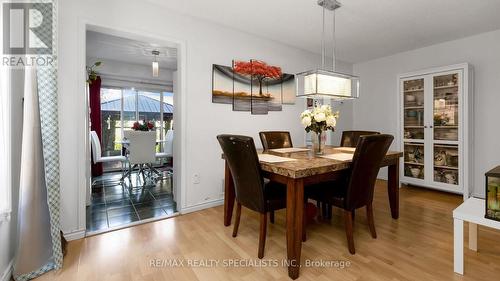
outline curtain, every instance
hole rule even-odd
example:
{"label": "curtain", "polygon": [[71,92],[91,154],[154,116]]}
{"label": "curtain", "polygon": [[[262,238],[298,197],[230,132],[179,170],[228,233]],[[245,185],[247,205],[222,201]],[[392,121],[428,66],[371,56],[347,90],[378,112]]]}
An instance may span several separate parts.
{"label": "curtain", "polygon": [[48,201],[43,150],[42,135],[39,106],[38,87],[36,70],[32,68],[25,70],[23,123],[22,149],[19,193],[18,234],[18,244],[14,266],[14,276],[16,280],[29,280],[47,271],[57,267],[51,233],[51,221]]}
{"label": "curtain", "polygon": [[59,144],[57,88],[57,2],[53,2],[53,5],[42,5],[37,8],[42,12],[30,14],[30,20],[37,22],[43,22],[43,15],[52,15],[52,25],[42,25],[36,30],[40,36],[52,36],[52,53],[54,64],[41,66],[37,69],[29,67],[24,68],[25,78],[23,116],[23,126],[21,148],[21,165],[19,191],[17,246],[13,269],[13,274],[16,281],[30,280],[52,269],[58,269],[62,268],[63,256],[61,246],[60,208],[59,159]]}
{"label": "curtain", "polygon": [[[89,86],[89,96],[90,112],[90,116],[91,130],[96,132],[98,138],[102,141],[101,115],[101,103],[100,96],[101,82],[101,78],[98,76],[96,80],[92,81],[92,82]],[[92,162],[91,170],[92,172],[92,176],[99,176],[103,174],[103,170],[102,163],[96,163]]]}

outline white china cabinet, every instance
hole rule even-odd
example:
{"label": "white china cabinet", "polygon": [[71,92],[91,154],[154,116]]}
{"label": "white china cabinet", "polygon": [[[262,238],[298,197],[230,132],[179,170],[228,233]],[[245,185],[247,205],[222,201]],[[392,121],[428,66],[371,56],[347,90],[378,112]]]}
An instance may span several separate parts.
{"label": "white china cabinet", "polygon": [[400,122],[400,132],[401,148],[404,152],[404,160],[401,165],[401,182],[409,184],[437,189],[450,192],[464,194],[464,197],[468,197],[472,176],[471,170],[472,164],[472,104],[473,99],[472,94],[472,68],[468,63],[430,69],[399,75]]}

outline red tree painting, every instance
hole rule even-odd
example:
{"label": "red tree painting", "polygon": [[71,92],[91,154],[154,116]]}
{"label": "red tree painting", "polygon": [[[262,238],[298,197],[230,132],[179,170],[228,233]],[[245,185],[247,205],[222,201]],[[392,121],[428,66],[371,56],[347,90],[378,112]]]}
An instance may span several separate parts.
{"label": "red tree painting", "polygon": [[262,88],[263,82],[267,79],[277,79],[281,78],[282,74],[281,68],[276,66],[272,66],[262,61],[254,60],[250,60],[249,62],[243,61],[235,61],[234,64],[233,71],[239,74],[248,76],[252,79],[257,79],[259,86],[259,95],[263,96],[262,95]]}

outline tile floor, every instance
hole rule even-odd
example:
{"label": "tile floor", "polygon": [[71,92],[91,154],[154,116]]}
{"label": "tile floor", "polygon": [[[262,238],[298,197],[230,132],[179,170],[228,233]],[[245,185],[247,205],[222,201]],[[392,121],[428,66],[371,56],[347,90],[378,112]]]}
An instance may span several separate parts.
{"label": "tile floor", "polygon": [[106,173],[102,176],[93,178],[91,205],[87,207],[87,232],[101,231],[112,228],[118,227],[141,220],[171,215],[176,212],[176,203],[173,201],[171,183],[171,178],[167,177],[154,183],[149,181],[144,184],[142,180],[137,177],[137,173],[133,173],[130,181],[126,179],[122,184],[119,180],[122,173]]}

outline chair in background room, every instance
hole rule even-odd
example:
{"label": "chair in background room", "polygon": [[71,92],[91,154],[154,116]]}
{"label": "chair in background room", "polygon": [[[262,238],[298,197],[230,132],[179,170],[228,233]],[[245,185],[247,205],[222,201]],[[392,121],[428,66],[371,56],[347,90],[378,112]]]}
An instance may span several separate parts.
{"label": "chair in background room", "polygon": [[293,147],[292,141],[291,138],[290,133],[286,131],[262,131],[264,132],[259,132],[260,139],[264,150],[273,149],[284,148],[288,148]]}
{"label": "chair in background room", "polygon": [[376,135],[365,135],[360,137],[353,156],[353,161],[349,175],[328,185],[335,185],[316,189],[314,193],[310,193],[308,196],[318,201],[338,207],[343,209],[345,224],[345,229],[348,243],[349,253],[355,254],[353,235],[354,214],[356,209],[366,207],[368,223],[371,234],[373,238],[377,238],[374,224],[372,203],[374,188],[380,165],[384,158],[394,138],[392,135],[380,134]]}
{"label": "chair in background room", "polygon": [[357,144],[360,137],[362,136],[369,135],[373,135],[380,134],[379,132],[373,131],[357,131],[354,130],[350,131],[343,131],[342,134],[340,146],[343,147],[351,147],[355,148]]}
{"label": "chair in background room", "polygon": [[[158,153],[156,153],[156,158],[163,159],[172,159],[173,157],[173,148],[174,134],[174,130],[171,129],[166,132],[165,137],[162,143],[163,143],[163,151]],[[173,193],[173,171],[170,167],[166,172],[170,180],[172,191],[172,195]]]}
{"label": "chair in background room", "polygon": [[124,156],[102,156],[101,145],[101,143],[97,134],[94,130],[90,132],[91,140],[92,156],[94,164],[99,163],[119,162],[121,163],[122,171],[122,176],[121,180],[123,180],[124,170],[125,165],[126,161],[126,157]]}
{"label": "chair in background room", "polygon": [[158,153],[156,153],[156,158],[164,158],[168,160],[169,159],[173,157],[173,149],[174,131],[172,130],[168,130],[165,135],[165,137],[162,143],[163,143],[163,151]]}
{"label": "chair in background room", "polygon": [[263,176],[254,142],[251,137],[234,135],[219,135],[217,138],[223,151],[226,162],[231,172],[234,184],[237,206],[236,214],[233,232],[233,237],[237,236],[238,229],[241,215],[241,207],[243,206],[260,214],[260,225],[259,240],[258,257],[263,259],[264,253],[267,224],[267,213],[271,211],[282,209],[286,207],[286,188],[282,185],[277,185],[272,182],[265,181]]}
{"label": "chair in background room", "polygon": [[128,148],[127,147],[128,152],[127,159],[129,163],[129,167],[128,176],[131,182],[130,178],[133,169],[139,166],[139,171],[138,176],[142,173],[144,184],[146,183],[145,168],[149,168],[149,177],[154,170],[152,165],[156,160],[156,131],[124,131],[124,137],[129,141]]}

